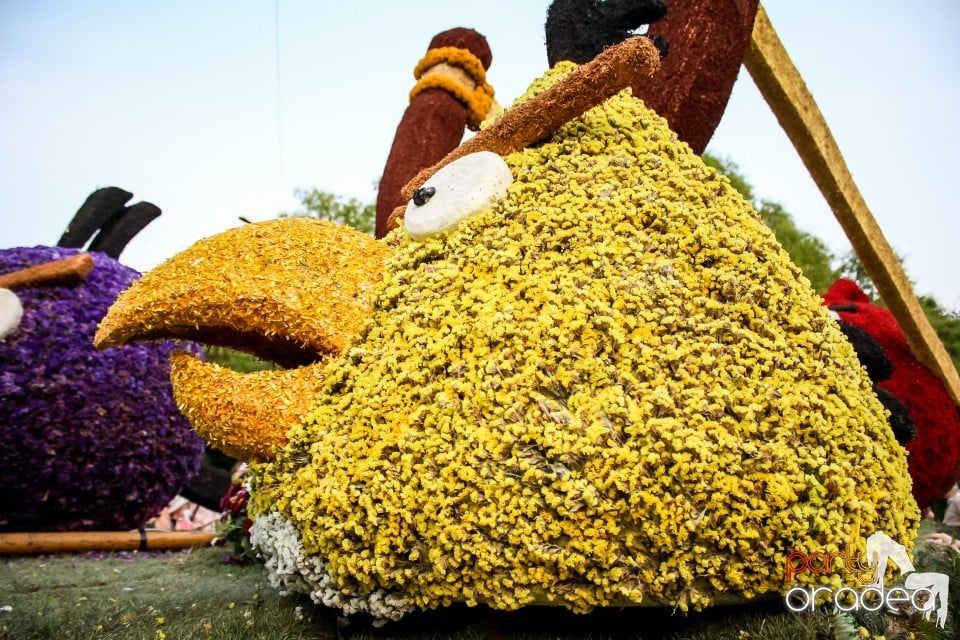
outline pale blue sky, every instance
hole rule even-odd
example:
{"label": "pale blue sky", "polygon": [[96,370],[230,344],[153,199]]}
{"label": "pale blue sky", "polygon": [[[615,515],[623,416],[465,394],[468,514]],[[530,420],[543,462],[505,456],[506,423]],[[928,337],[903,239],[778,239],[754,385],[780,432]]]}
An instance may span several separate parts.
{"label": "pale blue sky", "polygon": [[[472,4],[446,1],[333,3],[301,0],[170,1],[147,3],[95,0],[0,0],[0,247],[55,243],[82,200],[99,186],[117,185],[161,207],[164,213],[127,247],[121,261],[144,271],[197,240],[238,224],[237,216],[263,220],[295,207],[294,188],[314,187],[370,202],[413,82],[412,71],[434,33],[456,26],[473,27],[488,37],[494,56],[488,77],[505,105],[546,69],[543,22],[548,0],[493,0]],[[946,307],[960,310],[960,249],[958,245],[960,173],[954,168],[960,151],[960,6],[953,0],[893,1],[768,0],[765,9],[825,115],[865,199],[922,294],[933,294]],[[837,255],[850,249],[842,232],[745,70],[709,151],[736,160],[761,197],[781,202],[804,229],[823,239]]]}

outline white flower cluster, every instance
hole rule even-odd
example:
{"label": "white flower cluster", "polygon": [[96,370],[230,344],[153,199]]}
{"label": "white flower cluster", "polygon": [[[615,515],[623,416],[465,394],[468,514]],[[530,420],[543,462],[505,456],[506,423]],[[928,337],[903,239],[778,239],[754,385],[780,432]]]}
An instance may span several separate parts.
{"label": "white flower cluster", "polygon": [[278,513],[274,512],[259,517],[250,528],[250,539],[253,546],[264,558],[270,585],[275,588],[308,594],[313,602],[341,610],[344,615],[367,613],[373,616],[377,626],[391,620],[397,620],[415,608],[399,595],[378,589],[366,594],[345,594],[329,574],[327,562],[315,555],[311,556],[306,553],[296,528],[285,518]]}

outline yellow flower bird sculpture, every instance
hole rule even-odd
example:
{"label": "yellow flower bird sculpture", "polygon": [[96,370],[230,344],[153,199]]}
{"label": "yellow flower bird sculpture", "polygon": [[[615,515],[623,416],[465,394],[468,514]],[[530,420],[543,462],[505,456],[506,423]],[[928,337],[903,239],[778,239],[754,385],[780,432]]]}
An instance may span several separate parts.
{"label": "yellow flower bird sculpture", "polygon": [[[318,362],[283,372],[262,374],[244,394],[244,377],[181,361],[181,405],[220,438],[237,439],[237,431],[281,433],[266,447],[237,446],[256,459],[253,538],[275,583],[310,594],[314,601],[387,619],[457,601],[506,609],[554,603],[582,613],[598,606],[646,605],[697,608],[784,591],[786,556],[795,551],[855,548],[878,529],[909,546],[919,521],[903,454],[853,350],[818,297],[747,202],[628,91],[600,90],[601,104],[571,116],[546,138],[516,141],[514,116],[573,82],[581,96],[597,76],[561,62],[487,130],[515,141],[450,163],[417,186],[402,223],[383,244],[331,225],[297,231],[302,244],[274,245],[293,221],[280,221],[268,237],[256,239],[257,227],[175,257],[123,295],[103,323],[101,344],[162,335],[235,338],[235,342]],[[224,243],[243,255],[268,252],[241,265],[221,255]],[[227,287],[221,284],[241,267],[252,269]],[[231,378],[226,400],[220,376]]]}

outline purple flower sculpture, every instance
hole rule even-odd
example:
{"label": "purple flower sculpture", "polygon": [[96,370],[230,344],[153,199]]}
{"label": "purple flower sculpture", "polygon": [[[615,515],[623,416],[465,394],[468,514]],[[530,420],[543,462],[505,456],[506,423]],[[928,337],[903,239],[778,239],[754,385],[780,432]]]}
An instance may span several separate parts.
{"label": "purple flower sculpture", "polygon": [[[19,326],[0,343],[0,531],[126,530],[141,526],[167,504],[199,470],[203,444],[173,401],[168,357],[175,349],[198,350],[195,345],[170,341],[98,351],[91,344],[98,323],[114,300],[140,274],[104,254],[90,251],[95,266],[82,282],[74,286],[40,286],[16,289],[24,310]],[[0,250],[0,274],[82,253],[75,248],[41,247]]]}

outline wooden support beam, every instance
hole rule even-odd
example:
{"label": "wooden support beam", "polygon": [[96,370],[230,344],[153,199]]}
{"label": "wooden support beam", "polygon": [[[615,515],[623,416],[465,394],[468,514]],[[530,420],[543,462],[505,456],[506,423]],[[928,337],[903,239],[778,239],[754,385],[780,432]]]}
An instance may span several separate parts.
{"label": "wooden support beam", "polygon": [[796,149],[805,165],[837,218],[882,298],[897,320],[914,355],[943,381],[955,402],[960,402],[960,377],[949,355],[928,320],[916,297],[900,263],[862,197],[820,110],[780,40],[763,7],[759,5],[744,63],[753,80]]}
{"label": "wooden support beam", "polygon": [[216,533],[187,531],[132,530],[134,531],[108,531],[0,533],[0,555],[21,555],[63,553],[79,553],[91,551],[109,551],[132,550],[149,551],[187,548],[193,546],[207,546],[217,537]]}

